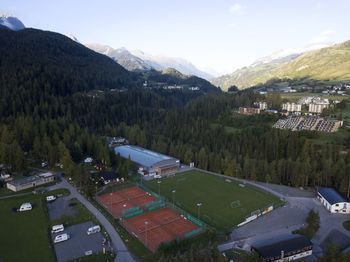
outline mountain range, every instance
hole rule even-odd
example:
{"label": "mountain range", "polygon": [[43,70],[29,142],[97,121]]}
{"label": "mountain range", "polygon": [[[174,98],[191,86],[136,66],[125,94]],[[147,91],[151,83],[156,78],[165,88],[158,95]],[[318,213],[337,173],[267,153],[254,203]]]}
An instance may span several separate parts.
{"label": "mountain range", "polygon": [[153,69],[161,71],[167,68],[173,68],[185,75],[191,75],[206,79],[211,79],[213,76],[210,74],[198,69],[195,65],[184,59],[180,58],[163,56],[148,54],[140,50],[129,50],[123,47],[116,49],[106,45],[96,44],[86,44],[87,47],[95,51],[108,56],[113,59],[121,65],[128,70],[132,71],[139,70],[148,70]]}
{"label": "mountain range", "polygon": [[277,55],[263,58],[258,60],[251,65],[237,70],[230,74],[225,75],[211,80],[214,85],[219,86],[225,91],[231,86],[236,86],[241,89],[264,84],[268,82],[286,80],[292,82],[301,79],[308,79],[314,81],[350,81],[350,40],[343,43],[315,50],[299,53],[289,54],[285,56]]}

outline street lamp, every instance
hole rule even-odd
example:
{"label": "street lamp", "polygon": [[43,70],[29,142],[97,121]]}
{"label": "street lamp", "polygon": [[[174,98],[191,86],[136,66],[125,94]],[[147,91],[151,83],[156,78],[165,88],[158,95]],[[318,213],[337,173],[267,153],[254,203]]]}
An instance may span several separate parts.
{"label": "street lamp", "polygon": [[198,210],[198,214],[197,218],[200,219],[200,208],[202,204],[203,203],[197,203]]}
{"label": "street lamp", "polygon": [[147,235],[147,229],[148,221],[143,222],[145,223],[145,235],[146,237],[145,242],[146,247],[147,245],[148,240]]}
{"label": "street lamp", "polygon": [[176,190],[174,190],[176,189],[172,190],[173,196],[173,208],[175,204],[175,196]]}
{"label": "street lamp", "polygon": [[114,194],[110,193],[109,196],[110,194],[110,208],[111,210],[112,202],[112,195]]}
{"label": "street lamp", "polygon": [[124,204],[123,205],[123,209],[122,218],[124,215],[126,206],[128,205]]}
{"label": "street lamp", "polygon": [[158,185],[158,194],[160,197],[160,190],[161,180],[159,180],[157,181]]}

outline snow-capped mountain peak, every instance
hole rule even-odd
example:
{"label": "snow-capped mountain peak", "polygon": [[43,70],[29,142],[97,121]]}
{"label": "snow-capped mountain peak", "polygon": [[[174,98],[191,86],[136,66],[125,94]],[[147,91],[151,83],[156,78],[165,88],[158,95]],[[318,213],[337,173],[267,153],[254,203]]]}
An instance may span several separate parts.
{"label": "snow-capped mountain peak", "polygon": [[16,31],[21,30],[25,28],[24,24],[17,18],[8,14],[0,14],[0,28],[3,27],[5,27],[11,30]]}

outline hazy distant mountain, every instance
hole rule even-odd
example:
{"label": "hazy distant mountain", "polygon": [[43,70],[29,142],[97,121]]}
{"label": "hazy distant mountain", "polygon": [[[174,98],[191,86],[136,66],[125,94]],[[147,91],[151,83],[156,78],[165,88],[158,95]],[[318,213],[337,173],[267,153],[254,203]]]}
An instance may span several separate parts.
{"label": "hazy distant mountain", "polygon": [[140,50],[133,50],[135,51],[130,51],[132,54],[140,58],[151,66],[155,69],[158,70],[163,70],[167,68],[173,68],[177,70],[186,75],[194,75],[205,79],[209,79],[213,77],[212,75],[206,72],[200,70],[194,65],[188,61],[184,59],[180,58],[163,56],[147,54]]}
{"label": "hazy distant mountain", "polygon": [[239,69],[232,73],[211,80],[211,82],[225,90],[232,85],[236,85],[241,89],[265,83],[272,80],[285,79],[299,79],[304,78],[312,80],[350,80],[350,41],[344,43],[312,51],[308,51],[304,53],[300,53],[288,54],[284,56],[277,53],[270,56],[259,59],[250,66]]}
{"label": "hazy distant mountain", "polygon": [[21,30],[25,28],[24,24],[17,18],[15,17],[2,14],[2,16],[0,13],[0,28],[3,27],[3,28],[5,27],[14,31],[16,31]]}
{"label": "hazy distant mountain", "polygon": [[177,70],[186,75],[194,75],[205,79],[209,79],[213,77],[213,76],[205,72],[200,70],[195,66],[191,63],[181,58],[166,57],[162,56],[158,56],[147,54],[139,50],[130,51],[125,48],[114,49],[110,46],[98,44],[87,44],[86,46],[91,49],[95,51],[106,55],[110,57],[116,61],[120,64],[125,68],[131,71],[140,70],[148,70],[153,69],[161,71],[167,68],[173,68]]}
{"label": "hazy distant mountain", "polygon": [[91,49],[97,52],[108,56],[114,60],[125,68],[130,71],[141,70],[148,70],[152,69],[152,67],[144,61],[138,57],[132,54],[125,48],[114,49],[111,47],[106,45],[96,44],[87,44],[86,46]]}

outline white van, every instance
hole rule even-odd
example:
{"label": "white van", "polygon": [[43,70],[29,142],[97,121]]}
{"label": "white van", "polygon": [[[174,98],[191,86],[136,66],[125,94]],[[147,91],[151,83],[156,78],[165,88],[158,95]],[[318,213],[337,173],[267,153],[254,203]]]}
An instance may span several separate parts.
{"label": "white van", "polygon": [[47,202],[51,202],[55,200],[56,200],[56,196],[50,195],[51,196],[47,196],[46,199]]}
{"label": "white van", "polygon": [[56,233],[64,231],[64,227],[63,224],[58,224],[60,225],[56,225],[52,226],[52,230],[51,231],[52,233]]}
{"label": "white van", "polygon": [[88,235],[93,234],[99,232],[100,232],[101,229],[99,225],[95,225],[95,226],[88,228],[87,233]]}
{"label": "white van", "polygon": [[70,237],[67,233],[63,233],[65,234],[58,235],[55,237],[54,242],[55,243],[57,243],[68,240]]}
{"label": "white van", "polygon": [[20,206],[19,210],[20,212],[32,210],[32,205],[29,203],[24,203]]}

